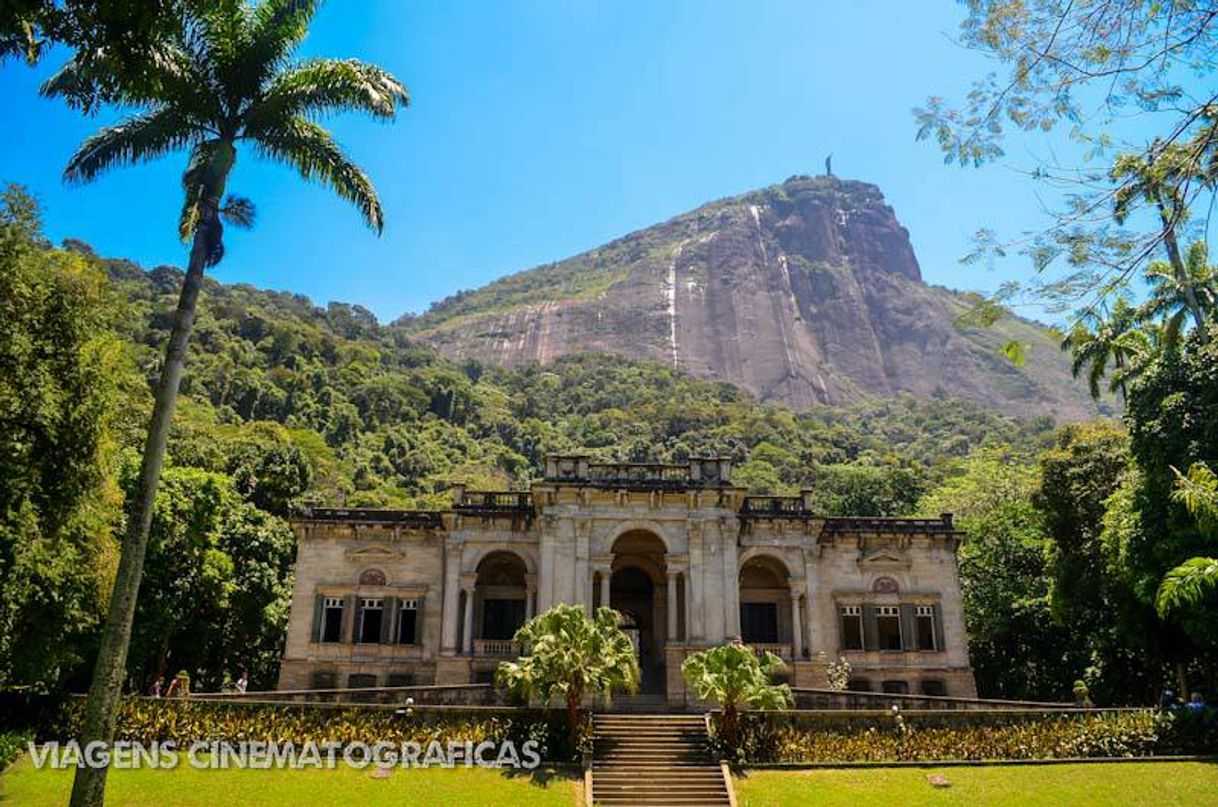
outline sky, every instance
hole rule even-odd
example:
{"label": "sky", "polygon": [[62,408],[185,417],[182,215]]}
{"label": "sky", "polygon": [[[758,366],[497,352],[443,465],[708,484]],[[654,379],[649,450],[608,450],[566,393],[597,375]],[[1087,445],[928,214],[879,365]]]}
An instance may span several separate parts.
{"label": "sky", "polygon": [[[253,232],[226,231],[226,258],[212,273],[221,280],[304,293],[320,304],[333,300],[362,304],[385,321],[509,273],[567,257],[721,197],[780,182],[792,174],[820,173],[829,153],[836,175],[878,184],[910,234],[927,282],[986,292],[1028,268],[1018,257],[993,270],[959,264],[980,226],[1013,235],[1047,223],[1037,188],[1015,168],[1050,149],[1070,151],[1065,134],[1008,143],[1009,159],[977,170],[945,165],[933,142],[916,142],[912,110],[932,95],[962,98],[971,79],[996,67],[952,41],[964,9],[947,0],[859,0],[848,2],[706,0],[657,2],[570,0],[428,2],[368,0],[324,5],[302,50],[304,56],[355,57],[384,66],[408,86],[413,103],[390,124],[344,115],[325,122],[376,183],[386,210],[386,229],[379,239],[346,203],[284,168],[242,153],[228,189],[254,200],[259,218]],[[86,240],[102,255],[128,258],[147,266],[186,263],[186,249],[175,237],[184,154],[113,172],[86,186],[65,186],[60,172],[79,142],[98,127],[118,120],[114,111],[87,118],[37,94],[37,86],[63,59],[55,53],[35,70],[13,61],[0,66],[0,93],[7,115],[0,127],[0,181],[22,183],[42,202],[48,236]]]}

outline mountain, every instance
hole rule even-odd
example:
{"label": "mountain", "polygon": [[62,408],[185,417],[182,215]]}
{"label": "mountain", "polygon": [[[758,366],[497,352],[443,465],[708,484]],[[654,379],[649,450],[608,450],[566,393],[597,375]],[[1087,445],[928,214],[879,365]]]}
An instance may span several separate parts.
{"label": "mountain", "polygon": [[[702,378],[729,381],[765,400],[803,409],[817,403],[844,404],[878,396],[955,397],[1015,415],[1050,414],[1063,421],[1095,416],[1097,410],[1084,385],[1076,382],[1049,329],[1012,315],[988,329],[960,327],[957,319],[975,303],[975,296],[925,284],[908,235],[875,185],[832,177],[795,176],[778,185],[715,202],[564,261],[515,274],[438,302],[425,315],[401,321],[414,334],[453,360],[475,359],[509,368],[536,361],[546,364],[566,354],[592,352],[662,360]],[[998,351],[1012,339],[1025,343],[1029,359],[1018,368]]]}

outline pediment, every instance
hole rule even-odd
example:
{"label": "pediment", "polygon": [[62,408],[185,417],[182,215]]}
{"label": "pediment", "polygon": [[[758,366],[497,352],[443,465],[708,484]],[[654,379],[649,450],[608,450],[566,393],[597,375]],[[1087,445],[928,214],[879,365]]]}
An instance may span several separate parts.
{"label": "pediment", "polygon": [[911,560],[906,553],[899,550],[883,548],[864,553],[859,559],[859,565],[871,568],[891,568],[895,567],[906,568],[911,565]]}
{"label": "pediment", "polygon": [[348,549],[345,553],[345,559],[352,560],[371,561],[396,559],[400,553],[397,550],[387,545],[373,544],[352,549]]}

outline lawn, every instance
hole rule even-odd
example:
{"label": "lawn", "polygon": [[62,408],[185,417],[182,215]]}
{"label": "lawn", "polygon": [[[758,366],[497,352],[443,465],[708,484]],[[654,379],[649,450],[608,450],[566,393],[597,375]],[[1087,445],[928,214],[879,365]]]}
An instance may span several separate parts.
{"label": "lawn", "polygon": [[[886,804],[916,807],[923,805],[947,807],[985,805],[1019,805],[1023,807],[1053,807],[1087,805],[1119,805],[1125,807],[1186,805],[1196,807],[1218,804],[1218,763],[1189,763],[1185,762],[1023,766],[842,769],[803,771],[753,771],[735,778],[739,807],[781,807],[814,804],[818,807],[845,805]],[[929,774],[943,774],[952,784],[947,788],[934,788],[926,781]]]}
{"label": "lawn", "polygon": [[[388,778],[376,779],[367,772],[342,767],[332,770],[197,770],[183,764],[173,771],[143,770],[115,770],[108,776],[107,803],[124,807],[212,807],[229,804],[244,807],[346,807],[398,807],[427,804],[431,807],[527,807],[571,807],[582,802],[582,779],[575,774],[540,770],[530,775],[506,775],[498,771],[478,768],[394,770]],[[0,775],[0,806],[61,807],[67,804],[72,778],[72,771],[35,769],[26,757]]]}

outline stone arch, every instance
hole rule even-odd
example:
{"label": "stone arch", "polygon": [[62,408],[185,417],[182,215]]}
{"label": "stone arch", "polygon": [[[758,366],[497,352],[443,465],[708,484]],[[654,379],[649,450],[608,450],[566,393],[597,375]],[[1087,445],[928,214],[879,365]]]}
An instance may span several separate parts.
{"label": "stone arch", "polygon": [[523,547],[486,546],[478,548],[477,552],[468,564],[467,569],[476,573],[479,568],[488,557],[501,553],[513,555],[523,563],[526,574],[531,575],[536,574],[536,562],[531,552]]}
{"label": "stone arch", "polygon": [[657,538],[662,545],[665,554],[671,554],[674,548],[672,541],[661,525],[649,520],[631,520],[617,524],[604,542],[605,552],[615,552],[614,548],[622,538],[632,533],[649,534]]}
{"label": "stone arch", "polygon": [[746,643],[763,646],[789,660],[802,652],[800,636],[802,618],[798,594],[792,588],[792,576],[786,559],[777,553],[754,547],[743,554],[739,563],[738,578],[740,609],[741,637]]}
{"label": "stone arch", "polygon": [[752,561],[760,559],[764,563],[771,564],[781,569],[786,578],[790,578],[794,576],[791,571],[791,566],[785,554],[778,550],[768,547],[756,547],[751,547],[740,554],[738,561],[738,573],[743,570],[746,565]]}
{"label": "stone arch", "polygon": [[528,586],[529,566],[520,553],[506,549],[495,549],[483,553],[475,568],[475,580],[473,590],[473,636],[475,653],[481,655],[510,655],[512,651],[510,640],[528,617]]}

